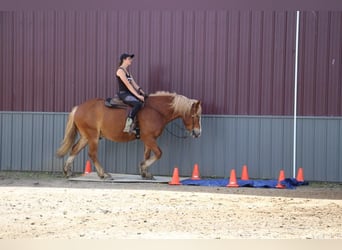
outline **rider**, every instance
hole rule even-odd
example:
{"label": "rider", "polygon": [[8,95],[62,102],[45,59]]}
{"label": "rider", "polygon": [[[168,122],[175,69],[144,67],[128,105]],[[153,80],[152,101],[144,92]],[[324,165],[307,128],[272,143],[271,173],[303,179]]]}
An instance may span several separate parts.
{"label": "rider", "polygon": [[128,116],[126,120],[125,128],[124,128],[123,132],[130,132],[130,128],[138,111],[141,109],[145,100],[145,93],[134,80],[131,74],[129,73],[128,68],[131,65],[134,54],[123,53],[120,57],[120,65],[116,72],[116,76],[118,81],[119,87],[119,91],[118,95],[121,100],[125,103],[133,107]]}

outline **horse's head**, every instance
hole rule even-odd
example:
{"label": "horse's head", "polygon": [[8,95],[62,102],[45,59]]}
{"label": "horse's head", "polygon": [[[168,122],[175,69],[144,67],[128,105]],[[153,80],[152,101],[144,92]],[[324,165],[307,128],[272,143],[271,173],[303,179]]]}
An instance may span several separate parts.
{"label": "horse's head", "polygon": [[172,93],[160,91],[151,95],[155,99],[152,105],[151,101],[149,101],[149,105],[151,105],[155,108],[159,108],[161,113],[163,112],[163,108],[163,103],[169,103],[169,109],[165,110],[164,111],[169,113],[168,116],[169,121],[178,118],[182,119],[185,127],[190,133],[194,137],[199,137],[201,134],[201,114],[202,110],[200,101],[194,99],[190,99],[182,95],[179,95],[175,93]]}
{"label": "horse's head", "polygon": [[190,112],[185,114],[182,118],[183,120],[183,122],[186,128],[191,134],[192,136],[197,138],[198,137],[201,135],[201,114],[202,110],[201,106],[201,102],[196,100],[192,105],[191,108]]}

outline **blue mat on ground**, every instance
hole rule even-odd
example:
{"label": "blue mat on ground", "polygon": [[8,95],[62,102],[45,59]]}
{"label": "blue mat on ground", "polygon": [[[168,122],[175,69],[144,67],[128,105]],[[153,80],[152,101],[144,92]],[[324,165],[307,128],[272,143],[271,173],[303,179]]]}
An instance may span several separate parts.
{"label": "blue mat on ground", "polygon": [[[195,180],[188,179],[181,181],[182,185],[206,186],[224,187],[228,185],[229,181],[228,179],[209,179]],[[237,180],[239,187],[244,187],[265,188],[275,188],[279,181],[275,180]],[[297,185],[298,186],[304,185],[308,185],[307,181],[302,182],[298,182],[295,178],[287,178],[283,181],[281,181],[281,184],[285,186],[286,189],[295,189]]]}

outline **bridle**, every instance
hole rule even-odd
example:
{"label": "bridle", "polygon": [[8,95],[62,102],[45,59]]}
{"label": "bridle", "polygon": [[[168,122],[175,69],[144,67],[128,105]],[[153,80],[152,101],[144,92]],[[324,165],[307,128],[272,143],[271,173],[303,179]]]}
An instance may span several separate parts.
{"label": "bridle", "polygon": [[173,136],[177,138],[184,139],[186,139],[190,137],[190,136],[193,132],[195,125],[195,117],[199,115],[195,114],[192,114],[194,115],[191,115],[192,121],[192,125],[191,132],[190,132],[182,126],[182,127],[177,124],[174,125],[178,128],[178,129],[186,132],[188,134],[186,135],[180,136],[174,133],[167,128],[167,127],[165,128],[167,132],[171,134]]}

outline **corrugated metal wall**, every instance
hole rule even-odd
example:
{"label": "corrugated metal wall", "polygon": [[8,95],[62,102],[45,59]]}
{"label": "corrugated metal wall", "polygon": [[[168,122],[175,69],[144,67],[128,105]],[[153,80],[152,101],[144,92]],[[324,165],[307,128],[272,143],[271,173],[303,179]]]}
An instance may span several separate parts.
{"label": "corrugated metal wall", "polygon": [[342,105],[341,101],[342,97],[342,11],[337,12],[306,12],[302,13],[301,26],[300,54],[298,96],[298,110],[299,114],[322,116],[342,116]]}
{"label": "corrugated metal wall", "polygon": [[[0,112],[0,126],[0,170],[60,171],[64,161],[53,156],[63,136],[66,116],[73,106],[93,97],[107,97],[116,93],[116,83],[113,77],[120,53],[127,51],[135,53],[136,57],[131,70],[138,82],[148,91],[169,90],[202,100],[204,108],[203,134],[200,139],[183,141],[164,133],[160,140],[164,153],[162,160],[152,168],[153,173],[170,175],[174,166],[179,165],[182,174],[190,176],[194,162],[199,162],[203,176],[227,176],[231,168],[248,163],[250,175],[256,178],[276,178],[281,167],[290,175],[292,171],[292,119],[287,116],[293,113],[295,11],[157,10],[142,10],[98,11],[17,11],[0,12]],[[342,11],[337,11],[301,12],[298,96],[298,115],[303,116],[298,120],[297,143],[297,166],[304,166],[305,176],[308,180],[342,181],[342,133],[341,126],[342,106]],[[141,159],[143,149],[140,141],[124,144],[117,144],[103,140],[100,147],[100,158],[107,170],[112,172],[137,173],[137,164]],[[82,172],[87,155],[84,151],[75,162],[76,171]],[[178,129],[171,124],[171,129]]]}
{"label": "corrugated metal wall", "polygon": [[[174,91],[203,101],[205,114],[254,115],[292,115],[293,109],[294,48],[295,22],[295,12],[203,10],[134,10],[98,11],[28,11],[0,12],[1,60],[1,93],[0,110],[13,111],[26,111],[69,112],[72,106],[93,97],[105,97],[113,95],[116,91],[116,83],[113,77],[120,53],[127,51],[135,53],[136,58],[131,70],[138,82],[148,91],[165,90]],[[342,71],[342,12],[303,12],[301,17],[299,95],[298,103],[299,115],[342,115],[341,91]]]}
{"label": "corrugated metal wall", "polygon": [[[194,163],[199,163],[201,176],[208,176],[227,177],[233,167],[237,170],[237,174],[241,175],[241,165],[248,164],[250,178],[263,178],[278,179],[279,169],[284,169],[287,177],[292,176],[292,147],[293,119],[288,117],[250,116],[211,116],[207,115],[202,118],[203,134],[199,139],[179,139],[165,131],[158,141],[163,153],[161,160],[151,167],[151,172],[156,175],[166,175],[171,176],[174,167],[178,166],[182,176],[191,176]],[[40,113],[0,112],[0,170],[39,171],[45,171],[60,172],[65,159],[58,159],[54,155],[63,136],[67,114],[61,113]],[[298,123],[297,166],[303,166],[306,180],[331,181],[342,182],[342,122],[342,118],[326,118],[300,117]],[[143,157],[143,147],[142,142],[138,141],[127,143],[115,143],[101,139],[99,149],[99,159],[106,170],[110,172],[138,174],[138,165]],[[74,171],[83,172],[87,157],[87,147],[74,161]],[[182,121],[178,120],[168,125],[169,130],[178,135],[182,135],[183,131],[179,129]]]}

